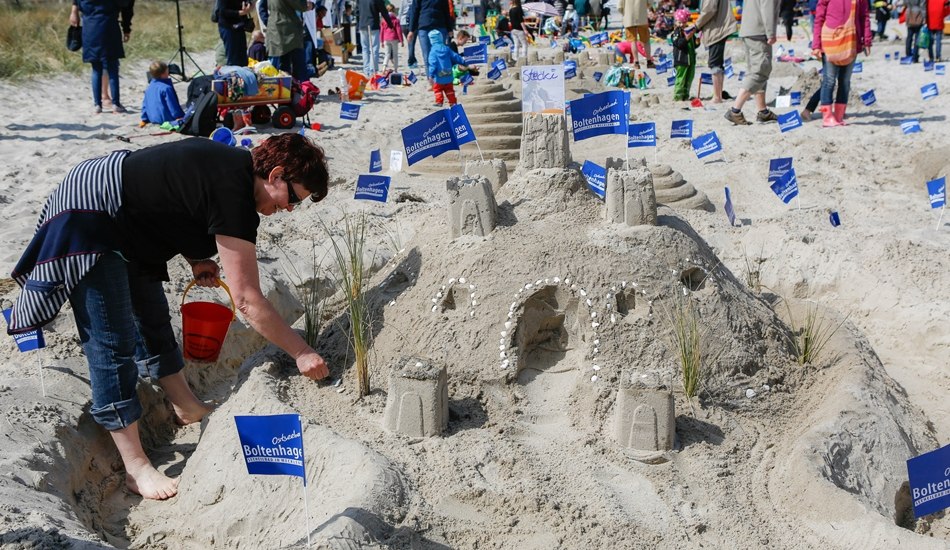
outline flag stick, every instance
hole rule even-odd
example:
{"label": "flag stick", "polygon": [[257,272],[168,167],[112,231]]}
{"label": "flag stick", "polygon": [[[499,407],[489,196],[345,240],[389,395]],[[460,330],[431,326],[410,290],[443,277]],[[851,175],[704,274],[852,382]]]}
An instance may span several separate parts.
{"label": "flag stick", "polygon": [[[309,503],[306,480],[307,471],[306,468],[306,460],[305,456],[302,456],[304,478],[303,476],[303,488],[305,507],[305,523],[307,531],[307,548],[311,548],[311,517],[309,509]],[[303,422],[300,422],[301,434],[301,443],[303,440],[303,433],[304,431]]]}
{"label": "flag stick", "polygon": [[[37,361],[41,383],[42,395],[44,398],[48,395],[46,393],[44,376],[42,369],[43,369],[42,363],[41,354],[37,353]],[[938,225],[939,227],[939,222]]]}
{"label": "flag stick", "polygon": [[458,151],[459,160],[461,169],[463,174],[464,174],[464,162],[463,158],[460,147],[457,151]]}
{"label": "flag stick", "polygon": [[[482,151],[478,142],[476,138],[474,141],[478,150],[481,160],[484,161],[484,157]],[[464,166],[463,164],[463,168],[464,170]]]}
{"label": "flag stick", "polygon": [[657,165],[658,163],[658,146],[656,145],[654,145],[654,165]]}
{"label": "flag stick", "polygon": [[624,148],[625,152],[625,163],[624,170],[629,170],[629,145],[627,141],[628,139],[625,134],[624,138],[625,146]]}
{"label": "flag stick", "polygon": [[941,208],[941,211],[935,230],[939,231],[942,222],[943,216],[946,210],[945,206]]}

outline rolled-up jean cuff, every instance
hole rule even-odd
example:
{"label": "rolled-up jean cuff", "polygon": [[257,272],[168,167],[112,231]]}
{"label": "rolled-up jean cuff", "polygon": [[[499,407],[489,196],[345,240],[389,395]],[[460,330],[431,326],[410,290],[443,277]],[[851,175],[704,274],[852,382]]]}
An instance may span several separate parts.
{"label": "rolled-up jean cuff", "polygon": [[176,345],[170,350],[158,355],[152,356],[144,360],[138,360],[136,362],[140,376],[149,378],[153,381],[157,381],[161,378],[178,373],[184,368],[184,361],[180,348]]}
{"label": "rolled-up jean cuff", "polygon": [[722,67],[710,67],[710,73],[713,74],[719,74],[724,73],[724,68]]}
{"label": "rolled-up jean cuff", "polygon": [[143,410],[137,395],[129,399],[122,401],[111,403],[103,407],[96,409],[91,409],[90,412],[96,422],[108,431],[115,431],[127,427],[138,420],[142,416]]}

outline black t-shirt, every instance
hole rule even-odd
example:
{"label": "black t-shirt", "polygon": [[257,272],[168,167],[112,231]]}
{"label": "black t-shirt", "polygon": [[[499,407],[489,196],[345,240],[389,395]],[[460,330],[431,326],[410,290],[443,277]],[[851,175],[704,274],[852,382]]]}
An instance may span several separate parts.
{"label": "black t-shirt", "polygon": [[522,26],[524,19],[524,13],[521,7],[520,6],[516,7],[509,8],[508,17],[512,30],[523,30]]}
{"label": "black t-shirt", "polygon": [[122,163],[123,204],[116,218],[123,241],[122,253],[143,271],[156,274],[164,274],[164,263],[178,254],[194,259],[209,258],[217,253],[215,235],[225,235],[255,243],[259,220],[254,197],[254,181],[251,153],[243,148],[232,147],[204,138],[192,138],[152,147],[130,153]]}

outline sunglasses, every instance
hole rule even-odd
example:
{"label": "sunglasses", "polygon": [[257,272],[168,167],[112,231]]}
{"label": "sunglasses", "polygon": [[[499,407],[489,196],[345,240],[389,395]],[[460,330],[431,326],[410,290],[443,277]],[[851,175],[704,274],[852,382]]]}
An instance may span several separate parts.
{"label": "sunglasses", "polygon": [[284,180],[287,186],[288,194],[288,206],[295,206],[301,203],[302,199],[296,194],[293,188],[291,183]]}

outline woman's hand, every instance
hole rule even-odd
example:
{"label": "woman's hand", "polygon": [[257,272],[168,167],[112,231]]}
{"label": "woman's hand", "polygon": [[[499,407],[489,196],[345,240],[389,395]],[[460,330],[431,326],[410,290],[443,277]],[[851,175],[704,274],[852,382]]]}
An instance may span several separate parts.
{"label": "woman's hand", "polygon": [[80,19],[78,7],[79,6],[73,5],[71,9],[69,20],[70,25],[75,27],[80,25]]}
{"label": "woman's hand", "polygon": [[871,48],[870,44],[864,47],[864,52],[866,56],[870,56]]}
{"label": "woman's hand", "polygon": [[314,351],[310,351],[299,356],[296,360],[296,364],[298,369],[302,375],[312,380],[320,380],[328,376],[329,373],[328,368],[323,358]]}
{"label": "woman's hand", "polygon": [[822,50],[818,48],[814,48],[816,49],[812,49],[811,53],[813,57],[820,59],[822,56]]}
{"label": "woman's hand", "polygon": [[209,259],[196,261],[191,263],[194,278],[199,286],[206,287],[217,287],[219,279],[219,265],[214,261]]}

